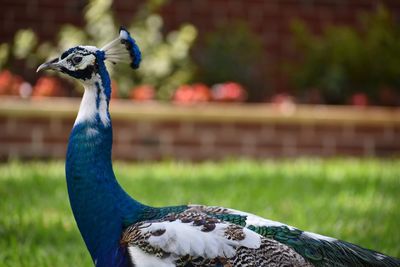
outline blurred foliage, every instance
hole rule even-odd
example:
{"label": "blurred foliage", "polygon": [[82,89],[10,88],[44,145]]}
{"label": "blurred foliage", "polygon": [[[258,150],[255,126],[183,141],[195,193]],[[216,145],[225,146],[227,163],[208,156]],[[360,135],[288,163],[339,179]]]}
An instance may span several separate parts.
{"label": "blurred foliage", "polygon": [[232,23],[221,25],[214,31],[207,35],[204,42],[196,52],[195,57],[198,68],[198,79],[203,82],[209,85],[223,83],[229,81],[235,81],[245,86],[248,93],[248,101],[261,101],[265,98],[267,89],[263,75],[260,58],[263,58],[263,50],[261,41],[257,35],[253,33],[247,24],[241,21],[237,21]]}
{"label": "blurred foliage", "polygon": [[327,103],[336,104],[345,104],[349,96],[358,92],[362,92],[375,101],[379,101],[381,90],[389,90],[398,94],[400,87],[400,61],[398,57],[400,53],[400,28],[389,11],[381,5],[374,14],[364,14],[359,18],[361,29],[357,30],[348,26],[331,26],[326,29],[321,36],[313,35],[303,22],[295,21],[292,26],[296,42],[299,49],[299,54],[303,56],[301,63],[292,69],[291,76],[296,86],[305,89],[319,89]]}
{"label": "blurred foliage", "polygon": [[[139,84],[147,84],[159,89],[158,94],[160,98],[169,98],[176,87],[181,84],[187,82],[191,79],[194,68],[189,56],[189,51],[197,35],[196,29],[190,24],[182,25],[178,30],[170,32],[164,36],[162,32],[163,20],[156,12],[166,0],[149,0],[144,2],[128,27],[141,49],[144,59],[139,70],[133,71],[128,65],[120,64],[113,66],[109,65],[109,71],[113,73],[112,78],[117,81],[121,96],[128,96],[130,89]],[[14,44],[0,44],[0,68],[7,67],[11,68],[15,61],[23,59],[26,67],[33,69],[44,61],[59,55],[63,51],[73,46],[84,44],[89,44],[101,47],[118,36],[119,25],[112,11],[112,0],[90,0],[84,11],[85,26],[81,28],[71,25],[62,26],[58,35],[56,44],[49,42],[38,43],[38,39],[33,31],[29,29],[20,30],[15,35]]]}

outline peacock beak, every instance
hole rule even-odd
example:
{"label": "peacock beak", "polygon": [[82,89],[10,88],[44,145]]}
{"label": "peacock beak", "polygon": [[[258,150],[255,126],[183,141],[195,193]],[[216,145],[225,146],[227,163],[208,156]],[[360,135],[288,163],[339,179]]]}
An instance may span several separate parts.
{"label": "peacock beak", "polygon": [[39,66],[36,71],[37,72],[44,70],[59,70],[58,59],[59,58],[56,58],[52,60],[44,63]]}

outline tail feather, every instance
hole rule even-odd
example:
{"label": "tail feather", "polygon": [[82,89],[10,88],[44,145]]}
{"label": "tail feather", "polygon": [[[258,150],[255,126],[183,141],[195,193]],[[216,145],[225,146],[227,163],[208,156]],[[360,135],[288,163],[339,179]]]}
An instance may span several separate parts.
{"label": "tail feather", "polygon": [[319,245],[318,246],[319,251],[323,254],[323,264],[315,264],[321,266],[349,266],[382,267],[393,267],[400,266],[400,260],[389,256],[387,256],[378,252],[360,247],[354,244],[339,240],[332,241],[318,240]]}
{"label": "tail feather", "polygon": [[[366,249],[354,244],[348,242],[335,239],[307,232],[304,232],[294,228],[289,228],[286,226],[269,226],[267,231],[261,231],[267,233],[267,237],[272,238],[291,247],[316,266],[321,267],[347,267],[351,266],[374,267],[400,267],[400,260],[369,249]],[[260,231],[260,229],[255,229],[256,231]]]}

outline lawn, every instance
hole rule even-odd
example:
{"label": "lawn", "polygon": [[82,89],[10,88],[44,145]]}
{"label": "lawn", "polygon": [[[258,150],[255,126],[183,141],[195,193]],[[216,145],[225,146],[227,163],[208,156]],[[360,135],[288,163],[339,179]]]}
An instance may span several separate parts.
{"label": "lawn", "polygon": [[[260,162],[241,160],[230,160],[218,163],[201,163],[197,164],[172,162],[127,164],[123,163],[115,164],[116,175],[129,193],[137,199],[147,204],[158,206],[191,203],[218,205],[244,210],[306,230],[342,239],[395,256],[400,257],[400,208],[400,160],[377,160],[337,159],[323,160],[301,159],[299,160],[271,161]],[[12,162],[0,165],[0,266],[26,267],[49,266],[91,266],[91,260],[77,229],[69,206],[62,162],[36,162],[26,163]]]}

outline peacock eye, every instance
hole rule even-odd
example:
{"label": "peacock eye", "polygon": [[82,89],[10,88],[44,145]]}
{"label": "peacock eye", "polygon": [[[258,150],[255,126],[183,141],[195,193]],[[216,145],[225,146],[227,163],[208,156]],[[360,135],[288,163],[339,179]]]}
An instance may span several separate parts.
{"label": "peacock eye", "polygon": [[80,56],[76,56],[71,59],[74,64],[78,64],[82,61],[82,57]]}

